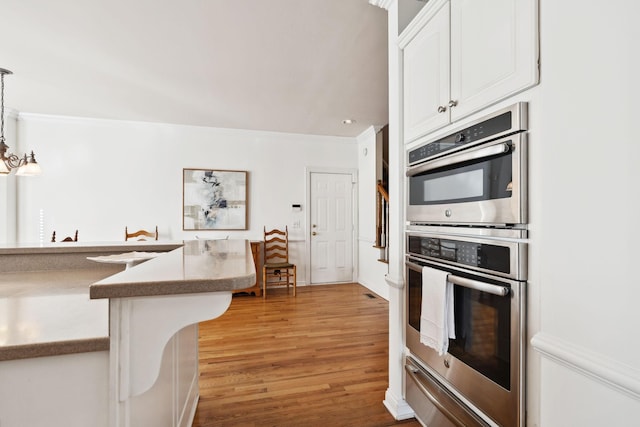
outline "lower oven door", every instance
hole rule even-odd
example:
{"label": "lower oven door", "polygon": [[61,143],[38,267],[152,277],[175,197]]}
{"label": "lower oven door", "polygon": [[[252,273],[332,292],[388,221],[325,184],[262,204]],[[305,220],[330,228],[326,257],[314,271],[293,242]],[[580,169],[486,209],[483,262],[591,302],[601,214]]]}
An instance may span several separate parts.
{"label": "lower oven door", "polygon": [[[411,354],[422,363],[437,381],[454,391],[500,426],[518,427],[524,425],[524,332],[525,282],[495,277],[440,263],[407,257],[406,324],[406,344]],[[422,273],[424,266],[448,272],[449,281],[454,284],[455,339],[450,339],[448,352],[443,355],[420,342],[420,321],[422,305]]]}

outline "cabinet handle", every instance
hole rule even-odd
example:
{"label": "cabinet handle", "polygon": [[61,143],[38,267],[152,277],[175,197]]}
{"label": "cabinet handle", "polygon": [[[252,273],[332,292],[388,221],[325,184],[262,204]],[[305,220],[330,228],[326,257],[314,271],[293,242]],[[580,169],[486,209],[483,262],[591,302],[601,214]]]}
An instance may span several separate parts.
{"label": "cabinet handle", "polygon": [[454,100],[450,100],[448,106],[451,108],[455,107],[456,105],[457,107],[457,101]]}
{"label": "cabinet handle", "polygon": [[446,106],[438,106],[437,112],[440,113],[442,113],[446,111]]}
{"label": "cabinet handle", "polygon": [[313,237],[314,236],[318,234],[314,231],[315,232],[312,232]]}

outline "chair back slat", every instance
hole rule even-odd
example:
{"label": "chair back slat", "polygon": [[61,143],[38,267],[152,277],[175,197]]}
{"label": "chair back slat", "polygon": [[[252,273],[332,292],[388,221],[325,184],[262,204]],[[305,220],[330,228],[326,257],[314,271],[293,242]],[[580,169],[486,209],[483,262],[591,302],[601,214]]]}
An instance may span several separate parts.
{"label": "chair back slat", "polygon": [[155,240],[158,240],[158,228],[157,225],[155,228],[155,232],[151,232],[143,229],[135,232],[131,233],[128,232],[128,227],[125,227],[125,241],[126,241],[133,238],[138,238],[137,240],[141,241],[142,240],[148,240],[144,237],[148,237]]}
{"label": "chair back slat", "polygon": [[286,246],[282,245],[271,245],[269,248],[269,252],[275,252],[279,251],[286,252],[287,250]]}
{"label": "chair back slat", "polygon": [[289,262],[288,259],[288,229],[286,226],[284,230],[274,229],[267,231],[265,226],[264,231],[264,263],[272,263],[276,262],[285,263]]}
{"label": "chair back slat", "polygon": [[287,240],[284,239],[279,237],[275,237],[264,241],[268,244],[272,244],[279,243],[287,244]]}

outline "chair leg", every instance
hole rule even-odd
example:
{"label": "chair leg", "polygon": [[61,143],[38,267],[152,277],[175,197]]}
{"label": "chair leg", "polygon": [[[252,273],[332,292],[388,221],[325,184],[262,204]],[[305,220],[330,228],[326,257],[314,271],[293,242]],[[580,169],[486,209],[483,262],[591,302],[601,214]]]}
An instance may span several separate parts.
{"label": "chair leg", "polygon": [[264,266],[263,269],[263,299],[266,299],[266,294],[267,276],[267,270]]}
{"label": "chair leg", "polygon": [[287,289],[287,293],[289,292],[290,278],[289,268],[287,268],[286,271],[286,279]]}
{"label": "chair leg", "polygon": [[293,293],[294,297],[296,296],[297,280],[296,266],[294,264],[293,269]]}

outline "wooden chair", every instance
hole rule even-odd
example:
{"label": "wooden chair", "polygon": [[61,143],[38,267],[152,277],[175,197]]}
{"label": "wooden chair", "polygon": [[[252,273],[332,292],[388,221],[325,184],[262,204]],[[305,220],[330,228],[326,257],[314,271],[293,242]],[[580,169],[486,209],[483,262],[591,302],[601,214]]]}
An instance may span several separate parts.
{"label": "wooden chair", "polygon": [[289,262],[288,249],[288,229],[286,226],[284,231],[276,229],[267,231],[265,226],[264,232],[263,269],[263,298],[266,298],[266,294],[267,284],[273,285],[286,283],[288,293],[289,285],[293,284],[293,295],[296,296],[296,286],[297,282],[296,275],[296,265]]}
{"label": "wooden chair", "polygon": [[158,228],[156,225],[155,229],[155,233],[143,229],[137,231],[133,233],[129,233],[127,227],[125,227],[125,242],[132,238],[139,238],[136,240],[140,241],[149,240],[145,237],[153,238],[154,240],[158,240]]}
{"label": "wooden chair", "polygon": [[[78,240],[78,230],[76,230],[73,238],[71,237],[66,237],[60,242],[77,242]],[[53,231],[52,236],[51,242],[56,242],[56,231]]]}

